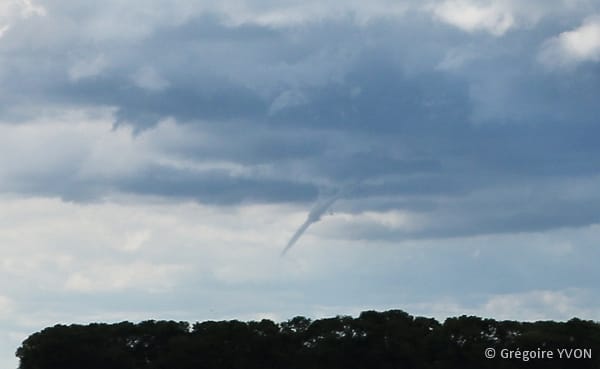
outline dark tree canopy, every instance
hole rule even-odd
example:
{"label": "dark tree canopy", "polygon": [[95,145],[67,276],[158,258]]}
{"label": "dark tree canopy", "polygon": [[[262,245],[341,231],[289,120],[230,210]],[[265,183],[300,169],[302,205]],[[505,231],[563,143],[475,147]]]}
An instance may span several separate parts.
{"label": "dark tree canopy", "polygon": [[[577,349],[600,350],[600,323],[575,319],[563,323],[542,321],[533,323],[487,319],[471,316],[449,318],[442,324],[434,319],[412,316],[399,309],[384,312],[366,311],[356,318],[345,316],[315,320],[299,316],[278,324],[269,320],[244,322],[238,321],[205,321],[191,325],[185,322],[163,321],[146,321],[136,324],[125,322],[116,324],[58,325],[43,330],[28,337],[17,351],[21,369],[284,369],[352,369],[356,368],[389,369],[404,368],[408,369],[563,368],[600,368],[599,352],[592,351],[592,358],[569,359],[557,357],[557,349]],[[518,358],[508,359],[499,358],[502,349],[517,351],[554,351],[555,359],[534,359],[527,361]],[[485,348],[494,348],[497,354],[496,359],[485,359]]]}

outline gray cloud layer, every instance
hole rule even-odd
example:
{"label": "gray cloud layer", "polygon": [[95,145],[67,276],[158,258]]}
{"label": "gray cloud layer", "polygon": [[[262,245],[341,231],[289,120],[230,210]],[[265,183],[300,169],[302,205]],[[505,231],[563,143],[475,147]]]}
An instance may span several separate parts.
{"label": "gray cloud layer", "polygon": [[432,226],[421,234],[404,234],[410,237],[533,230],[590,224],[597,221],[598,201],[594,185],[582,185],[573,196],[569,191],[575,183],[596,183],[600,161],[597,96],[600,92],[600,69],[593,44],[569,63],[547,59],[570,50],[565,44],[596,23],[588,14],[600,11],[593,2],[580,2],[579,7],[532,2],[527,8],[509,2],[485,3],[461,2],[462,6],[479,8],[477,20],[451,13],[450,2],[432,2],[421,8],[408,5],[386,17],[384,3],[368,8],[350,4],[347,12],[303,6],[228,2],[220,8],[203,5],[150,3],[143,8],[129,4],[117,14],[113,4],[82,6],[60,1],[43,2],[44,13],[9,18],[10,27],[0,39],[1,118],[8,122],[28,122],[42,110],[112,107],[115,127],[134,127],[134,141],[168,118],[176,120],[178,129],[208,140],[155,141],[164,156],[195,164],[226,162],[241,168],[242,175],[229,168],[201,170],[148,160],[127,172],[101,177],[80,176],[94,164],[71,157],[55,169],[27,170],[7,176],[4,191],[57,195],[70,200],[87,201],[122,192],[229,205],[244,202],[309,202],[317,200],[319,189],[337,189],[359,180],[361,184],[342,207],[353,212],[399,207],[430,217]]}

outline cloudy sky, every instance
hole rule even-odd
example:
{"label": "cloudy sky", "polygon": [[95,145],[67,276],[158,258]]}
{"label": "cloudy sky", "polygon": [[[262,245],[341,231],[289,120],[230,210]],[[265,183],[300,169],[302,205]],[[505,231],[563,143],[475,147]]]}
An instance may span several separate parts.
{"label": "cloudy sky", "polygon": [[[15,367],[14,350],[28,334],[55,323],[157,319],[189,320],[318,317],[394,308],[441,319],[462,313],[503,319],[567,319],[573,316],[600,321],[600,249],[600,120],[600,2],[593,0],[270,1],[114,0],[87,2],[68,0],[0,0],[0,344],[0,366]],[[283,258],[279,254],[313,209],[307,230]]]}

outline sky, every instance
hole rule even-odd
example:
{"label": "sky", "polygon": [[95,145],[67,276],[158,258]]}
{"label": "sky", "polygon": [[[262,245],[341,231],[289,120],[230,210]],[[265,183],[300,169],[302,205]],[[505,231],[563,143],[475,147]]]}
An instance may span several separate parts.
{"label": "sky", "polygon": [[27,335],[54,324],[172,319],[194,322],[209,319],[288,319],[298,314],[314,318],[393,308],[438,319],[465,314],[523,320],[584,318],[600,321],[600,249],[600,144],[600,2],[593,0],[456,0],[398,1],[144,0],[85,2],[70,0],[1,0],[0,7],[0,367],[17,367],[14,351]]}

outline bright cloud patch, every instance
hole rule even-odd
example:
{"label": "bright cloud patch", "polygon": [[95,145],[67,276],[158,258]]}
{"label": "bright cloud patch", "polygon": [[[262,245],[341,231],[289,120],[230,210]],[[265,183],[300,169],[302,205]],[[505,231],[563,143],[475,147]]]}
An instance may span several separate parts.
{"label": "bright cloud patch", "polygon": [[586,19],[581,26],[571,31],[564,32],[557,36],[546,41],[543,46],[539,56],[541,62],[551,67],[570,67],[585,62],[596,62],[600,61],[600,16],[595,16]]}
{"label": "bright cloud patch", "polygon": [[566,321],[574,317],[579,317],[583,316],[592,317],[596,316],[600,313],[600,309],[590,306],[590,291],[575,289],[568,289],[564,290],[535,290],[519,293],[490,295],[482,301],[471,305],[462,304],[456,299],[443,297],[436,301],[421,303],[413,305],[412,309],[426,316],[433,316],[442,321],[448,316],[473,315],[492,318],[498,320],[512,320],[533,321],[558,319]]}
{"label": "bright cloud patch", "polygon": [[7,30],[6,26],[16,20],[30,17],[31,16],[42,16],[46,15],[46,11],[44,7],[36,4],[30,0],[3,0],[0,4],[0,38],[3,32]]}
{"label": "bright cloud patch", "polygon": [[465,0],[449,0],[431,5],[431,10],[436,17],[445,22],[468,32],[481,31],[485,31],[497,36],[502,35],[513,26],[515,22],[514,17],[510,11],[501,5],[501,2],[493,2],[483,3],[475,1]]}

